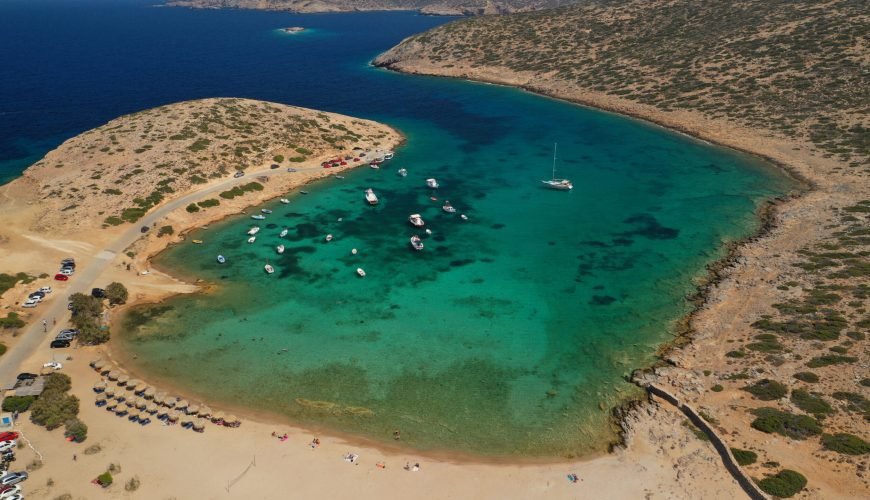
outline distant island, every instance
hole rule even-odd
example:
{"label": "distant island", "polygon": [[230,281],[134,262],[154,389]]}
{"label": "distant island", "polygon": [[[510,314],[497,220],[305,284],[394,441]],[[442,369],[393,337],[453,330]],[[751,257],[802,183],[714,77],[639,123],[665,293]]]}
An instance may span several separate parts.
{"label": "distant island", "polygon": [[305,31],[305,28],[296,26],[292,27],[289,27],[281,28],[280,31],[291,34],[296,34]]}
{"label": "distant island", "polygon": [[502,14],[516,12],[524,12],[553,7],[575,2],[577,0],[317,0],[313,1],[309,0],[166,0],[165,5],[169,6],[207,9],[228,8],[295,12],[300,13],[347,12],[370,11],[394,11],[398,10],[415,11],[428,15],[468,16]]}

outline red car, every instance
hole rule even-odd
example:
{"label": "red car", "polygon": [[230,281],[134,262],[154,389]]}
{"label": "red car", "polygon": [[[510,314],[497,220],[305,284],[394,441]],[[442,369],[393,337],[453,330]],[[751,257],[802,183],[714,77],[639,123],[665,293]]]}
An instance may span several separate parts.
{"label": "red car", "polygon": [[69,279],[69,277],[63,274],[57,273],[54,277],[55,280],[60,281],[68,281]]}
{"label": "red car", "polygon": [[8,432],[4,432],[0,433],[0,442],[1,442],[11,441],[16,439],[19,437],[19,433],[10,431]]}

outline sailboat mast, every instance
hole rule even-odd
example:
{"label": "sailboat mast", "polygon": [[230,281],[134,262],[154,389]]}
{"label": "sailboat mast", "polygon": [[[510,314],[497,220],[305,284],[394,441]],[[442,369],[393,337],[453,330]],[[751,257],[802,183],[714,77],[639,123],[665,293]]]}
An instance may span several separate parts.
{"label": "sailboat mast", "polygon": [[553,145],[553,180],[556,180],[556,149],[558,146],[558,144],[554,142]]}

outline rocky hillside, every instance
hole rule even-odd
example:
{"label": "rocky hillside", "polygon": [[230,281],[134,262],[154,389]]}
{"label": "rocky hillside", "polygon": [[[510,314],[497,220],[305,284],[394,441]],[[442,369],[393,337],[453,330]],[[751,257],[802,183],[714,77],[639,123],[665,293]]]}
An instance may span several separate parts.
{"label": "rocky hillside", "polygon": [[173,6],[199,8],[229,8],[275,10],[307,13],[388,10],[414,10],[433,15],[469,15],[500,14],[556,7],[572,3],[578,0],[167,0],[166,5]]}
{"label": "rocky hillside", "polygon": [[694,110],[711,119],[722,119],[755,129],[770,130],[783,137],[812,142],[817,148],[850,164],[854,168],[865,168],[870,150],[870,83],[868,38],[870,23],[866,2],[854,0],[805,1],[783,0],[712,0],[704,2],[685,0],[630,0],[619,2],[591,2],[538,12],[460,20],[411,37],[377,59],[376,64],[411,72],[456,76],[518,84],[562,96],[592,91],[668,111]]}
{"label": "rocky hillside", "polygon": [[280,163],[281,167],[318,165],[320,159],[356,147],[388,146],[397,142],[398,133],[375,122],[274,103],[242,99],[205,99],[167,105],[120,117],[68,140],[25,171],[19,182],[37,189],[40,206],[44,206],[33,230],[44,231],[60,228],[94,227],[134,222],[163,201],[221,179],[228,179],[238,170],[266,168],[271,163]]}

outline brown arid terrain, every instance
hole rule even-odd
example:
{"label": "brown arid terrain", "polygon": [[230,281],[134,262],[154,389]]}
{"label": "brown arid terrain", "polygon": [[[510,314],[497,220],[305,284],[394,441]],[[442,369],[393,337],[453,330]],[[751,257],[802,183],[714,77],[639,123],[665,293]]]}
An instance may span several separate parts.
{"label": "brown arid terrain", "polygon": [[[375,64],[404,72],[463,78],[520,87],[527,90],[636,117],[767,158],[803,182],[807,190],[771,206],[761,233],[733,248],[728,259],[711,268],[709,283],[702,285],[696,312],[689,317],[680,338],[663,351],[661,366],[635,374],[638,384],[655,384],[701,412],[735,454],[744,471],[770,494],[811,498],[857,498],[870,496],[870,379],[868,281],[870,274],[870,86],[867,38],[870,17],[863,2],[655,1],[597,2],[531,13],[460,20],[409,38],[376,59]],[[662,430],[674,424],[664,420]]]}
{"label": "brown arid terrain", "polygon": [[165,5],[179,7],[202,8],[230,8],[284,11],[302,13],[404,10],[411,10],[430,15],[484,15],[531,11],[546,8],[550,8],[573,3],[578,0],[168,0]]}

